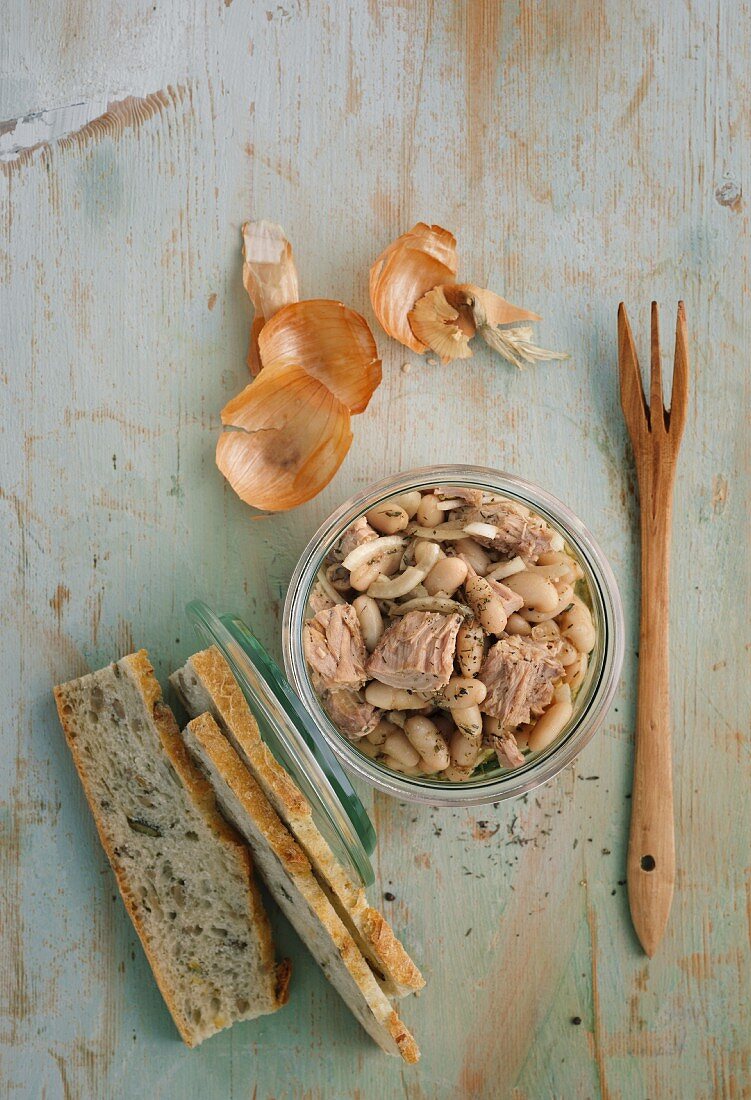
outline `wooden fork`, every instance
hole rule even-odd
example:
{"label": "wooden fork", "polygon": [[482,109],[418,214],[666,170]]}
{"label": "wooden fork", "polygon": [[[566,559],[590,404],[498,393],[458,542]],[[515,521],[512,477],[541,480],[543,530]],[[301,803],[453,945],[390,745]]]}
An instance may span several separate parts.
{"label": "wooden fork", "polygon": [[641,527],[641,614],[637,712],[631,822],[627,866],[628,894],[633,924],[646,954],[652,957],[661,939],[669,916],[675,880],[675,862],[669,690],[669,577],[671,522],[676,462],[686,417],[688,392],[688,354],[684,302],[678,303],[671,405],[668,412],[663,403],[657,304],[652,301],[650,398],[647,406],[630,324],[622,302],[618,312],[618,341],[621,402],[634,453],[639,488]]}

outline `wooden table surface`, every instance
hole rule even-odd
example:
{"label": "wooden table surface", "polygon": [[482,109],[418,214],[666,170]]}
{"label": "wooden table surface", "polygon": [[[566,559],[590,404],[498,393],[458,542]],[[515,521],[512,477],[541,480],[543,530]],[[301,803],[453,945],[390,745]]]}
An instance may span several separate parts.
{"label": "wooden table surface", "polygon": [[[3,6],[1,111],[3,246],[0,483],[2,619],[2,854],[0,998],[1,1086],[10,1097],[343,1099],[750,1097],[748,524],[744,504],[749,326],[748,290],[749,12],[745,3],[512,0],[506,3],[177,0],[11,2]],[[424,1052],[414,1069],[380,1055],[348,1013],[276,913],[277,945],[295,959],[290,1003],[279,1015],[234,1027],[192,1052],[181,1046],[117,894],[52,707],[51,685],[146,645],[162,679],[195,648],[183,609],[192,596],[246,615],[268,646],[279,652],[281,600],[306,537],[341,499],[378,477],[413,465],[467,460],[519,473],[561,497],[589,524],[615,568],[626,607],[627,656],[617,700],[603,729],[574,766],[524,801],[465,812],[412,807],[363,791],[379,833],[375,891],[429,978],[426,992],[403,1008]],[[485,353],[443,369],[407,353],[376,329],[385,375],[342,469],[321,497],[287,515],[255,517],[222,481],[213,460],[221,406],[247,382],[244,361],[251,311],[240,280],[240,223],[251,216],[282,221],[296,249],[303,295],[341,298],[371,319],[367,267],[385,244],[421,218],[455,230],[464,272],[544,316],[540,341],[571,351],[571,362],[516,371]],[[630,928],[624,882],[634,713],[638,586],[634,471],[615,389],[615,308],[625,298],[646,359],[649,300],[662,304],[667,362],[677,299],[685,298],[692,343],[691,403],[677,483],[672,654],[678,877],[671,922],[655,959],[645,959]]]}

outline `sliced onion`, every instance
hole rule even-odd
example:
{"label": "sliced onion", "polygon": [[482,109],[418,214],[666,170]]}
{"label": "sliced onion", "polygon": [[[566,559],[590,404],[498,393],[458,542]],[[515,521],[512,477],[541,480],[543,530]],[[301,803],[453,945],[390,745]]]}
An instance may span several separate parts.
{"label": "sliced onion", "polygon": [[421,558],[417,564],[410,566],[401,573],[391,578],[381,575],[372,582],[368,588],[367,594],[375,599],[391,599],[405,595],[421,584],[438,560],[440,555],[440,549],[434,542],[426,545],[422,544],[425,548]]}
{"label": "sliced onion", "polygon": [[474,617],[471,609],[465,605],[448,597],[434,596],[417,597],[401,603],[396,603],[389,605],[389,615],[394,616],[400,616],[412,611],[422,611],[439,612],[445,614],[457,613],[467,618]]}
{"label": "sliced onion", "polygon": [[321,587],[328,598],[335,604],[343,604],[347,602],[339,592],[333,586],[326,575],[325,569],[321,568],[318,573],[316,578],[318,583]]}
{"label": "sliced onion", "polygon": [[435,527],[427,528],[416,526],[407,528],[407,534],[420,538],[427,539],[433,541],[452,541],[459,540],[466,537],[465,527],[459,527],[454,524],[446,523],[448,524],[440,524]]}
{"label": "sliced onion", "polygon": [[484,538],[492,540],[496,538],[499,533],[499,529],[495,526],[484,522],[475,522],[465,525],[464,530],[467,535]]}
{"label": "sliced onion", "polygon": [[342,566],[351,572],[364,564],[374,561],[388,551],[403,550],[405,545],[405,540],[399,535],[391,535],[368,540],[352,550],[342,561]]}
{"label": "sliced onion", "polygon": [[493,580],[500,581],[526,569],[526,563],[519,555],[509,561],[499,563],[493,567],[487,572],[486,577]]}

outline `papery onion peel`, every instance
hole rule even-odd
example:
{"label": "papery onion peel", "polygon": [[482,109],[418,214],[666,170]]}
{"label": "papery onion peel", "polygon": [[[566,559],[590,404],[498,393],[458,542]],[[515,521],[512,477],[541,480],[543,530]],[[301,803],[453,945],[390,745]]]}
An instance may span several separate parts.
{"label": "papery onion peel", "polygon": [[472,357],[470,341],[477,333],[492,348],[518,367],[528,362],[569,358],[563,354],[539,348],[532,341],[528,322],[540,320],[539,315],[515,306],[489,290],[472,284],[458,284],[455,279],[457,269],[456,242],[452,234],[438,226],[418,223],[413,229],[399,237],[380,254],[370,271],[371,302],[377,318],[387,333],[415,352],[435,351],[444,363]]}
{"label": "papery onion peel", "polygon": [[372,333],[362,317],[339,302],[321,299],[292,303],[278,310],[260,332],[259,352],[262,369],[257,378],[227,404],[221,414],[225,429],[217,444],[216,460],[219,468],[242,500],[267,511],[284,511],[311,499],[326,486],[339,468],[352,442],[350,414],[363,412],[381,379],[381,365]]}
{"label": "papery onion peel", "polygon": [[453,284],[436,287],[418,300],[408,315],[409,324],[416,337],[440,356],[443,363],[471,357],[473,353],[469,343],[481,324],[494,328],[502,325],[513,325],[523,321],[540,320],[538,314],[516,307],[491,291],[469,284]]}
{"label": "papery onion peel", "polygon": [[247,361],[251,375],[256,376],[261,368],[261,363],[258,350],[258,340],[261,329],[283,306],[298,301],[299,296],[297,272],[290,242],[286,239],[282,226],[266,221],[245,222],[242,228],[243,244],[243,284],[254,306],[255,313],[252,326]]}
{"label": "papery onion peel", "polygon": [[457,269],[456,241],[452,234],[438,226],[430,226],[421,222],[395,240],[378,257],[370,270],[370,296],[374,312],[379,322],[388,334],[415,352],[424,352],[428,347],[416,337],[409,324],[408,314],[418,299],[436,286],[453,282]]}
{"label": "papery onion peel", "polygon": [[264,366],[300,364],[311,377],[319,379],[353,413],[362,413],[381,380],[381,367],[374,338],[364,318],[338,301],[315,299],[283,307],[262,330],[259,340],[260,356]]}

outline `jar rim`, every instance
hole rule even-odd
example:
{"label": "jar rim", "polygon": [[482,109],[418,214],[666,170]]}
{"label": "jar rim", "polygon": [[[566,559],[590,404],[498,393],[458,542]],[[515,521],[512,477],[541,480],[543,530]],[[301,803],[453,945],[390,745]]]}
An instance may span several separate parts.
{"label": "jar rim", "polygon": [[[452,464],[416,468],[384,478],[351,496],[323,522],[304,548],[290,581],[283,611],[282,642],[287,678],[311,714],[330,748],[349,771],[383,792],[402,799],[437,806],[464,806],[488,804],[523,795],[553,778],[576,758],[604,721],[618,685],[624,652],[624,624],[621,600],[614,574],[603,552],[585,524],[562,502],[540,487],[513,474],[481,466]],[[302,647],[302,632],[309,594],[325,555],[354,519],[391,495],[442,484],[465,485],[503,494],[533,509],[562,534],[584,565],[598,620],[598,663],[589,670],[584,702],[564,736],[520,767],[492,776],[451,784],[439,780],[406,776],[386,769],[357,750],[333,725],[310,683]]]}

